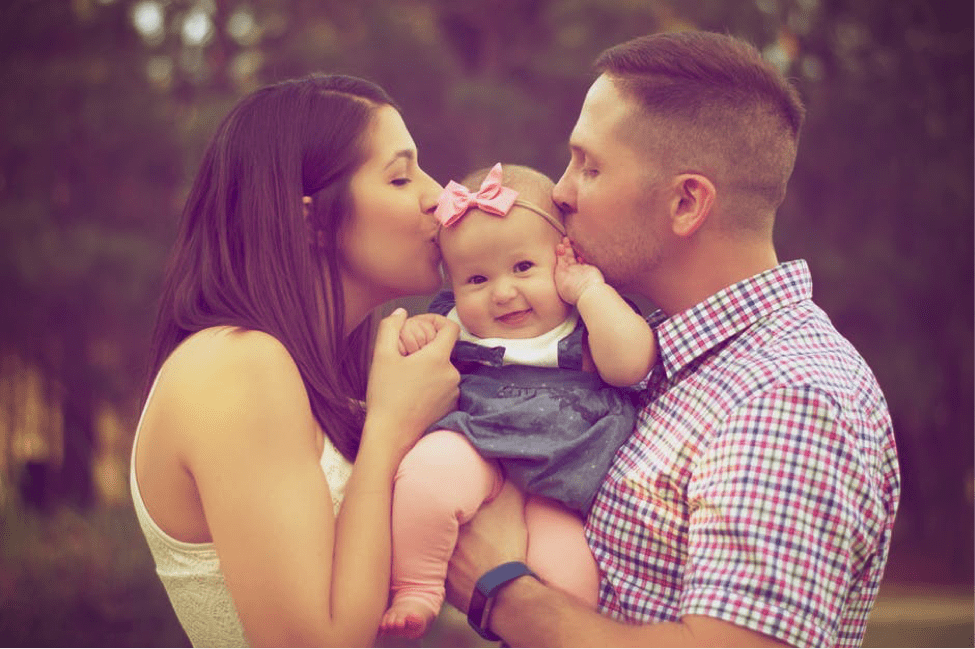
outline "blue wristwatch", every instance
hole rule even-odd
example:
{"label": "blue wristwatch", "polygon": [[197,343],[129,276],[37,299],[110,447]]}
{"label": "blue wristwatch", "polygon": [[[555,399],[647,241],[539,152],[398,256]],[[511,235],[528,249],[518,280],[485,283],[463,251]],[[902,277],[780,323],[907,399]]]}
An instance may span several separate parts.
{"label": "blue wristwatch", "polygon": [[523,576],[530,576],[538,579],[538,576],[523,563],[519,561],[513,561],[498,566],[484,574],[477,582],[472,594],[467,616],[468,622],[473,629],[482,637],[491,641],[497,641],[502,639],[487,628],[487,618],[490,612],[489,604],[501,587],[514,580]]}

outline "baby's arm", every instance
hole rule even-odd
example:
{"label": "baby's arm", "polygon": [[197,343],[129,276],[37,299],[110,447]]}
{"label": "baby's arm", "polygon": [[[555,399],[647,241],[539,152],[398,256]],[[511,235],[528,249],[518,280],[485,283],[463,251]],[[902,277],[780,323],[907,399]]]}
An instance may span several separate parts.
{"label": "baby's arm", "polygon": [[441,315],[430,313],[425,313],[409,317],[404,323],[399,335],[399,351],[403,356],[407,356],[419,350],[435,339],[437,332],[448,322],[447,318]]}
{"label": "baby's arm", "polygon": [[588,329],[588,339],[592,358],[602,379],[611,385],[622,387],[633,385],[644,379],[655,361],[657,351],[653,331],[647,322],[626,303],[616,290],[607,284],[597,267],[578,261],[568,238],[564,238],[557,248],[557,260],[555,272],[556,287],[563,300],[576,306]]}

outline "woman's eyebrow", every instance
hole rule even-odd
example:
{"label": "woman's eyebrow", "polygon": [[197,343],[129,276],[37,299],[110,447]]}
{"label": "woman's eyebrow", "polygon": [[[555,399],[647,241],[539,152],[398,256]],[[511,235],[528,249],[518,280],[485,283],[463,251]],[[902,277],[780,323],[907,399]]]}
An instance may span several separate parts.
{"label": "woman's eyebrow", "polygon": [[395,153],[390,161],[384,166],[384,170],[388,168],[397,162],[401,158],[405,158],[409,161],[413,160],[415,156],[415,152],[410,149],[405,149],[399,151]]}

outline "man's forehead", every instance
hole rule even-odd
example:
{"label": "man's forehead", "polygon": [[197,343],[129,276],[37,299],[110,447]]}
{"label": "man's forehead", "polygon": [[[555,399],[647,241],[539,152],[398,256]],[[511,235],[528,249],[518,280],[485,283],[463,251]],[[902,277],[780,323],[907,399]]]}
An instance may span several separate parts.
{"label": "man's forehead", "polygon": [[616,81],[604,74],[597,77],[588,90],[584,99],[581,114],[612,115],[628,111],[632,102],[621,90]]}
{"label": "man's forehead", "polygon": [[590,152],[594,149],[614,144],[628,145],[627,132],[636,126],[635,121],[639,121],[640,110],[635,101],[619,91],[614,81],[605,75],[600,75],[592,85],[587,93],[578,119],[569,139],[569,149],[579,152]]}

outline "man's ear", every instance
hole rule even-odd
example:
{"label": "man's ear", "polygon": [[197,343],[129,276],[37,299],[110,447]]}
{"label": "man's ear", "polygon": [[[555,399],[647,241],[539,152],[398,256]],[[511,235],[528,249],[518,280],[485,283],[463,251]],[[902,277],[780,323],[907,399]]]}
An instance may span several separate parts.
{"label": "man's ear", "polygon": [[716,188],[708,177],[698,174],[688,173],[679,175],[674,179],[675,196],[673,197],[671,218],[672,228],[675,235],[683,237],[690,236],[702,226],[710,213],[716,197]]}

